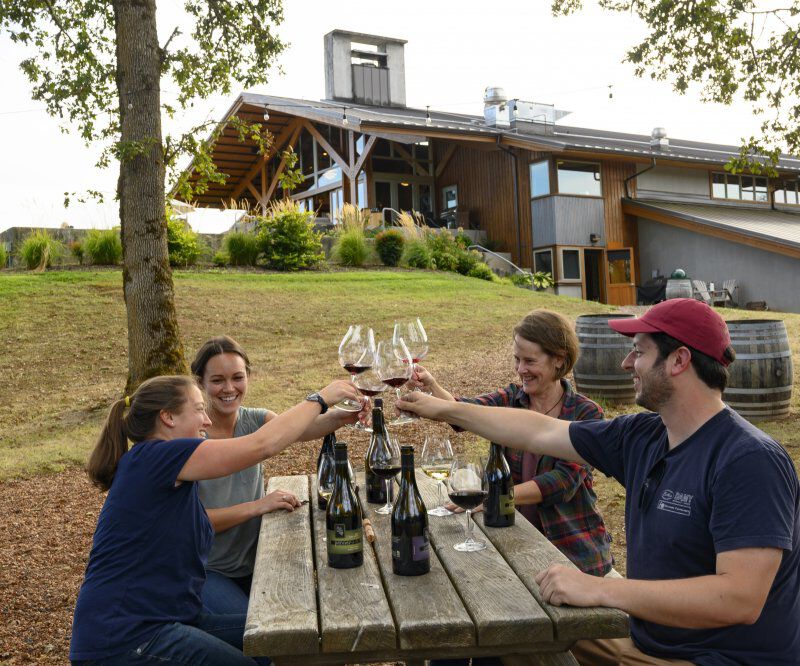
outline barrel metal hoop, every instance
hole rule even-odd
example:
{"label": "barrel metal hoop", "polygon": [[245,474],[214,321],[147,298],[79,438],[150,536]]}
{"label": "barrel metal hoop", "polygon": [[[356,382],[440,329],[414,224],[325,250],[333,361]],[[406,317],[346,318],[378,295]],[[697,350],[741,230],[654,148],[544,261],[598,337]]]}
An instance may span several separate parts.
{"label": "barrel metal hoop", "polygon": [[753,360],[764,359],[787,358],[791,357],[791,350],[785,350],[785,351],[750,354],[736,354],[736,360]]}
{"label": "barrel metal hoop", "polygon": [[770,388],[741,388],[737,387],[731,388],[726,388],[724,394],[727,395],[732,394],[745,395],[776,394],[784,392],[791,393],[793,386],[792,385],[785,386]]}

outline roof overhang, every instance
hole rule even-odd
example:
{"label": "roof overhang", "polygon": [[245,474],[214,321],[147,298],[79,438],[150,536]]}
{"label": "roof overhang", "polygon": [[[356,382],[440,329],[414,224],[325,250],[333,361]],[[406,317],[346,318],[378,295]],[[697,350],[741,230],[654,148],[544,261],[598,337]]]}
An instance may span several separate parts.
{"label": "roof overhang", "polygon": [[790,257],[800,259],[800,215],[779,210],[749,209],[735,207],[648,201],[622,198],[622,209],[624,213],[679,228],[749,246]]}

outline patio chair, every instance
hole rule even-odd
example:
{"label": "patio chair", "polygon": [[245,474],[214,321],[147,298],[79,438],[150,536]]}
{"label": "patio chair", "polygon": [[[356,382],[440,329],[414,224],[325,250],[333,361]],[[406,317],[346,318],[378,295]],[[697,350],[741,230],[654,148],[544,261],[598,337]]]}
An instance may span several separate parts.
{"label": "patio chair", "polygon": [[707,286],[705,282],[701,280],[691,280],[694,288],[694,296],[697,300],[701,300],[708,305],[712,305],[712,300]]}
{"label": "patio chair", "polygon": [[723,290],[726,294],[727,304],[733,307],[738,307],[738,287],[737,280],[733,279],[723,281]]}

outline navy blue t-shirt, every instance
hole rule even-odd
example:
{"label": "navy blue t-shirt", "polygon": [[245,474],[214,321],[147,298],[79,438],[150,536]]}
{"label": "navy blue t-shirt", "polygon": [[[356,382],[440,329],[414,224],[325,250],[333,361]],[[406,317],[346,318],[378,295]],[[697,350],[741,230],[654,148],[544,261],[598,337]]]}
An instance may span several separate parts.
{"label": "navy blue t-shirt", "polygon": [[202,610],[201,589],[205,580],[205,566],[213,538],[213,530],[198,496],[196,482],[186,482],[175,485],[179,472],[203,439],[180,439],[168,441],[150,441],[137,443],[121,458],[110,490],[99,517],[84,581],[79,593],[74,616],[70,660],[93,660],[120,654],[148,640],[162,624],[173,622],[191,623]]}
{"label": "navy blue t-shirt", "polygon": [[769,547],[783,549],[783,557],[763,610],[756,623],[712,629],[680,629],[631,618],[631,635],[638,648],[654,656],[684,659],[701,665],[766,664],[800,664],[800,487],[792,461],[779,444],[728,408],[718,413],[681,444],[669,451],[665,425],[656,413],[643,413],[619,417],[613,420],[572,422],[569,432],[573,446],[584,460],[626,486],[627,576],[632,579],[657,580],[681,579],[715,574],[717,553],[751,547]]}

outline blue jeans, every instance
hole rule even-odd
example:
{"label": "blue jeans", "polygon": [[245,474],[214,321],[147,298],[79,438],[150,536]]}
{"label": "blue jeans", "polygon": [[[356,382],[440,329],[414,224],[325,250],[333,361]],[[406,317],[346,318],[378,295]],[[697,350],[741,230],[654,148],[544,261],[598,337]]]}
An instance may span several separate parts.
{"label": "blue jeans", "polygon": [[217,572],[207,570],[205,583],[202,590],[202,599],[204,611],[211,614],[237,614],[246,615],[248,606],[250,588],[252,580],[252,576],[237,578],[231,578]]}
{"label": "blue jeans", "polygon": [[179,664],[209,666],[268,666],[272,662],[267,658],[254,659],[243,654],[242,649],[245,615],[213,615],[201,613],[195,626],[175,622],[162,625],[151,638],[134,648],[124,653],[100,660],[74,661],[72,666],[142,666],[146,664]]}

